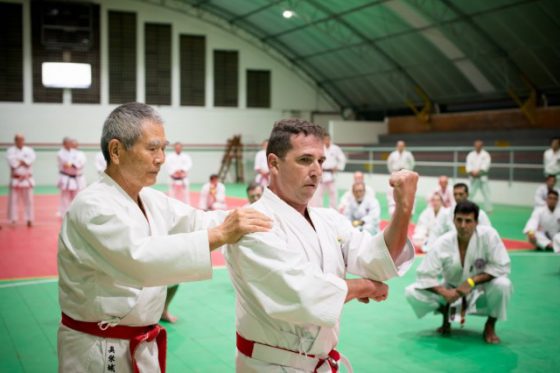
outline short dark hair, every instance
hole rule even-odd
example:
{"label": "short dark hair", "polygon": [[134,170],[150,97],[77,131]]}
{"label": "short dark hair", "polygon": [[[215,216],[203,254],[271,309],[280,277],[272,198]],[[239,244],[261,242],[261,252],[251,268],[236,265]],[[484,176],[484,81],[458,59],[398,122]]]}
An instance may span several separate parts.
{"label": "short dark hair", "polygon": [[220,177],[216,174],[211,174],[209,178],[209,180],[215,180],[219,178]]}
{"label": "short dark hair", "polygon": [[462,188],[464,189],[467,194],[469,193],[469,189],[467,185],[468,184],[462,183],[456,183],[453,187],[453,189]]}
{"label": "short dark hair", "polygon": [[545,178],[545,180],[549,180],[547,179],[552,178],[556,180],[557,179],[556,175],[552,174],[547,174]]}
{"label": "short dark hair", "polygon": [[320,126],[312,123],[308,121],[297,118],[281,119],[275,123],[270,136],[266,152],[267,156],[270,154],[274,154],[280,158],[283,158],[292,147],[291,140],[291,135],[297,135],[302,133],[306,136],[311,135],[316,137],[322,140],[325,133],[324,129]]}
{"label": "short dark hair", "polygon": [[549,190],[547,194],[548,197],[551,194],[556,195],[554,196],[559,197],[559,193],[555,190]]}
{"label": "short dark hair", "polygon": [[467,201],[460,202],[455,206],[454,213],[454,217],[458,214],[467,214],[474,213],[475,221],[478,221],[479,213],[480,210],[478,205],[472,201],[466,200]]}

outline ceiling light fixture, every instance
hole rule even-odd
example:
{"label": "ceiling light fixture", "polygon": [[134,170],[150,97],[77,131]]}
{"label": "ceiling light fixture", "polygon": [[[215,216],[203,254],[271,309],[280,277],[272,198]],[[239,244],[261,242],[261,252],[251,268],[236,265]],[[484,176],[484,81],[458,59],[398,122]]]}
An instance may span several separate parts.
{"label": "ceiling light fixture", "polygon": [[287,19],[293,18],[292,17],[296,14],[291,10],[284,10],[282,14],[283,17]]}

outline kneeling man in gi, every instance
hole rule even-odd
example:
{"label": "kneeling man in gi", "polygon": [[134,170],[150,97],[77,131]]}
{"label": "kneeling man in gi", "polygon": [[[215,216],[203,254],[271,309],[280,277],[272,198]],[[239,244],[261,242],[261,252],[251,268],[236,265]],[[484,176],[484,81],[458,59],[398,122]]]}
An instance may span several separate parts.
{"label": "kneeling man in gi", "polygon": [[[261,198],[251,206],[273,219],[272,231],[247,235],[237,244],[229,246],[226,255],[227,264],[237,295],[236,315],[237,349],[236,368],[238,372],[336,372],[339,360],[348,364],[336,349],[339,333],[339,321],[344,304],[355,298],[367,303],[371,299],[378,301],[386,299],[388,288],[382,281],[405,273],[414,258],[414,248],[406,236],[418,178],[415,172],[404,171],[393,174],[389,182],[393,185],[397,206],[390,224],[386,230],[373,236],[368,232],[355,230],[348,220],[334,209],[312,208],[308,204],[321,180],[325,152],[322,127],[299,119],[284,119],[274,125],[269,141],[267,156],[271,179]],[[348,272],[362,277],[355,279],[345,279]]]}
{"label": "kneeling man in gi", "polygon": [[469,200],[457,203],[454,212],[454,224],[457,231],[450,231],[439,238],[417,269],[417,282],[405,288],[406,298],[419,318],[433,311],[443,313],[443,325],[436,330],[443,335],[449,335],[451,331],[450,321],[459,321],[463,326],[466,314],[488,315],[482,336],[487,343],[496,344],[500,342],[495,330],[496,320],[506,320],[506,311],[512,291],[512,284],[508,277],[510,270],[510,260],[504,245],[498,234],[491,226],[478,226],[479,207]]}

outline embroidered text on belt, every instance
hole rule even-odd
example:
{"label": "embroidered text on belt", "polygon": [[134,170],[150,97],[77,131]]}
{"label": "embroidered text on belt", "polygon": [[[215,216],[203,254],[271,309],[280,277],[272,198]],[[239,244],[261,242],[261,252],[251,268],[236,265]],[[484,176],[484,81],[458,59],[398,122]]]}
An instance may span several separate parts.
{"label": "embroidered text on belt", "polygon": [[130,353],[131,361],[134,373],[139,373],[139,369],[134,354],[140,343],[145,342],[152,342],[155,338],[158,348],[158,359],[161,372],[165,373],[166,363],[166,348],[167,341],[165,328],[158,324],[147,326],[142,326],[138,327],[118,325],[102,329],[99,322],[87,322],[74,320],[62,312],[62,324],[71,329],[84,333],[104,338],[112,338],[129,340]]}
{"label": "embroidered text on belt", "polygon": [[[339,361],[341,360],[341,354],[335,350],[331,350],[326,358],[320,358],[311,354],[305,354],[279,347],[272,346],[245,339],[237,332],[237,349],[243,354],[248,357],[274,364],[286,366],[310,372],[315,372],[325,363],[329,365],[333,373],[338,372]],[[350,373],[352,370],[347,361],[345,362]]]}

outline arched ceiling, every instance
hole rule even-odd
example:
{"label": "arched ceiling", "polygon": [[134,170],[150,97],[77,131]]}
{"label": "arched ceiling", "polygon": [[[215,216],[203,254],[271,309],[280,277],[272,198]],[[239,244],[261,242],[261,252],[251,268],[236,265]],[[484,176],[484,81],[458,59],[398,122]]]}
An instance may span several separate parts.
{"label": "arched ceiling", "polygon": [[[507,102],[514,104],[508,92],[512,90],[521,96],[527,96],[531,89],[535,89],[541,99],[557,100],[560,96],[560,1],[555,0],[162,0],[149,0],[162,6],[184,11],[202,18],[209,15],[222,22],[223,27],[248,33],[263,47],[277,52],[329,94],[341,108],[351,108],[357,112],[403,108],[408,100],[421,104],[424,95],[441,107],[467,105],[471,103],[487,103],[489,107]],[[290,9],[296,14],[288,20],[282,16],[283,11]]]}

